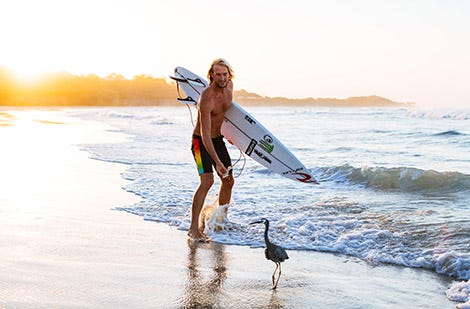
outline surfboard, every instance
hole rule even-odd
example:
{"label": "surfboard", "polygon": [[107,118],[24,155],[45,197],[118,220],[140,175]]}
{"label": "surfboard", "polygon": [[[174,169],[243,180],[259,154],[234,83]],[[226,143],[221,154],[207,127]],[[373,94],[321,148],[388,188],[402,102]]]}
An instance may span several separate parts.
{"label": "surfboard", "polygon": [[[235,102],[232,102],[231,106],[226,112],[224,121],[221,128],[221,132],[228,142],[237,147],[241,151],[266,168],[287,178],[297,181],[310,184],[318,184],[310,170],[305,167],[297,157],[268,130],[252,115]],[[182,103],[192,105],[196,108],[201,94],[204,89],[209,86],[208,82],[203,78],[192,72],[182,67],[175,67],[174,74],[169,77],[176,81],[179,96],[177,100]],[[185,94],[183,96],[180,90]]]}

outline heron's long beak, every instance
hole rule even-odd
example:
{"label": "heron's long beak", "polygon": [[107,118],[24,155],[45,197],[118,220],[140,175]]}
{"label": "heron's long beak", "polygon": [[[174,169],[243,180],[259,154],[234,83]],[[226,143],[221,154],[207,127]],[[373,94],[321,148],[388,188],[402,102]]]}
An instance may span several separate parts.
{"label": "heron's long beak", "polygon": [[263,223],[263,221],[257,221],[249,223],[251,225],[256,224]]}

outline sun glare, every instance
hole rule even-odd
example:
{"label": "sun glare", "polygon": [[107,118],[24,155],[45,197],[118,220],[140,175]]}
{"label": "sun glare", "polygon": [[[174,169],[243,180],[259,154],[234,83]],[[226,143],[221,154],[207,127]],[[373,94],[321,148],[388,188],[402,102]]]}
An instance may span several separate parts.
{"label": "sun glare", "polygon": [[15,67],[10,69],[15,79],[22,83],[28,83],[26,84],[37,82],[41,80],[46,74],[48,72],[44,69],[39,67],[23,66],[25,67],[18,66],[20,67]]}

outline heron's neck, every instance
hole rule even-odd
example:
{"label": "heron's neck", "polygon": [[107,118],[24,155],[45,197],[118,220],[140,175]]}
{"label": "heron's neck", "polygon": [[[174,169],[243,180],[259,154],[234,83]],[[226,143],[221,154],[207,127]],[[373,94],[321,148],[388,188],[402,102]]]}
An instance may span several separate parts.
{"label": "heron's neck", "polygon": [[268,243],[269,243],[268,233],[269,227],[269,223],[266,223],[265,226],[265,230],[264,234],[265,242]]}

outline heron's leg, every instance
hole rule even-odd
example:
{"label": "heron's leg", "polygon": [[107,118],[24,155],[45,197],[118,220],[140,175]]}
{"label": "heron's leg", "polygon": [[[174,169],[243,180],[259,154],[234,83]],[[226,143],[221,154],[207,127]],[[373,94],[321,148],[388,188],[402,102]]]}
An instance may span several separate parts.
{"label": "heron's leg", "polygon": [[272,278],[273,289],[275,289],[274,284],[275,286],[275,275],[277,270],[280,265],[277,261],[276,263],[275,261],[276,267],[273,273]]}
{"label": "heron's leg", "polygon": [[279,278],[280,280],[281,272],[281,267],[280,263],[278,263],[279,267],[279,271],[277,279],[275,284],[273,288],[274,289],[276,289],[278,284]]}

